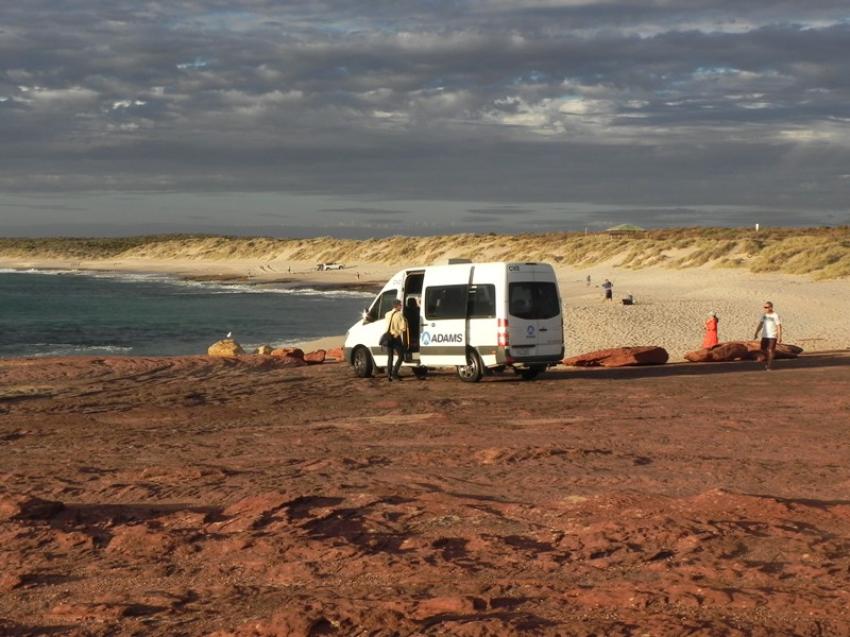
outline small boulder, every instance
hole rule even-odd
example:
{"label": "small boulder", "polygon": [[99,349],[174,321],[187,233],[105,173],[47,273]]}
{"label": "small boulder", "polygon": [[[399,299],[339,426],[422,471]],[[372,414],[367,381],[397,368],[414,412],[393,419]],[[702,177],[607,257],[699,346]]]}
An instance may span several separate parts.
{"label": "small boulder", "polygon": [[228,357],[233,357],[246,354],[245,352],[239,343],[232,339],[223,339],[215,343],[208,348],[207,356]]}
{"label": "small boulder", "polygon": [[277,357],[289,357],[303,359],[304,357],[304,352],[300,348],[288,347],[280,347],[272,350],[271,355]]}
{"label": "small boulder", "polygon": [[685,354],[685,359],[692,362],[727,362],[750,359],[750,355],[746,344],[741,342],[723,342],[711,348],[698,350]]}
{"label": "small boulder", "polygon": [[268,345],[262,345],[256,349],[255,352],[256,355],[268,356],[272,354],[273,349]]}
{"label": "small boulder", "polygon": [[566,366],[589,367],[599,366],[606,367],[612,367],[665,364],[669,358],[669,354],[664,348],[656,346],[641,346],[639,347],[625,347],[600,350],[565,359],[561,362]]}
{"label": "small boulder", "polygon": [[304,356],[304,361],[312,365],[316,364],[320,364],[324,362],[326,357],[326,350],[320,349],[309,353]]}
{"label": "small boulder", "polygon": [[[777,343],[774,355],[774,359],[790,359],[798,357],[804,350],[800,347],[795,345],[783,343]],[[761,356],[760,341],[747,341],[745,344],[750,354],[750,357],[757,360]]]}
{"label": "small boulder", "polygon": [[344,361],[344,351],[343,347],[336,347],[326,351],[326,362],[328,359],[332,359],[336,361]]}
{"label": "small boulder", "polygon": [[[685,359],[692,362],[727,362],[745,360],[760,360],[762,356],[760,346],[760,341],[737,341],[723,342],[712,348],[696,350],[685,354]],[[780,359],[796,358],[804,350],[797,346],[783,343],[776,346],[775,358]]]}

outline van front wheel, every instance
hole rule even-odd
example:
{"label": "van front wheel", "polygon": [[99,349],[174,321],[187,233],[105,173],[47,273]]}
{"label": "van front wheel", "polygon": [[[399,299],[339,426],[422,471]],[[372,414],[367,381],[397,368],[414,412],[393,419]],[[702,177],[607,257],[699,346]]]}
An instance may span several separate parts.
{"label": "van front wheel", "polygon": [[465,382],[479,382],[483,374],[483,365],[479,356],[476,351],[470,350],[467,354],[467,365],[463,366],[457,366],[457,372],[460,379]]}
{"label": "van front wheel", "polygon": [[356,376],[363,378],[368,378],[372,376],[374,367],[372,359],[370,354],[366,348],[362,346],[358,346],[354,351],[352,357],[352,363]]}

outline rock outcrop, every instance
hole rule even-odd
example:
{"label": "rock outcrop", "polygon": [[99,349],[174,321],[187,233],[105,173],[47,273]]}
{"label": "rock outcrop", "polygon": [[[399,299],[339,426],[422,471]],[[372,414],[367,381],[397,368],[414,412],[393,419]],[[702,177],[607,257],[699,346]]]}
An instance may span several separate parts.
{"label": "rock outcrop", "polygon": [[304,359],[304,352],[300,348],[290,347],[280,347],[272,350],[271,355],[277,357],[286,357],[297,358]]}
{"label": "rock outcrop", "polygon": [[[792,344],[780,343],[776,346],[774,357],[777,359],[790,359],[798,357],[804,350],[800,347]],[[760,345],[760,341],[747,341],[746,345],[751,356],[755,359],[759,358],[761,354]]]}
{"label": "rock outcrop", "polygon": [[712,348],[706,348],[698,350],[685,354],[685,359],[692,362],[727,362],[741,360],[746,360],[750,358],[750,353],[745,343],[739,342],[725,342],[719,344]]}
{"label": "rock outcrop", "polygon": [[320,364],[324,362],[326,357],[326,350],[320,349],[304,355],[304,361],[312,365],[316,364]]}
{"label": "rock outcrop", "polygon": [[241,345],[233,339],[223,339],[211,345],[208,349],[207,356],[229,357],[233,357],[246,354]]}
{"label": "rock outcrop", "polygon": [[326,361],[330,359],[341,362],[344,361],[344,351],[343,347],[336,347],[326,351]]}
{"label": "rock outcrop", "polygon": [[[685,359],[692,362],[728,362],[744,360],[760,360],[762,356],[760,346],[760,341],[737,341],[723,342],[712,348],[696,350],[685,354]],[[804,350],[795,345],[781,343],[776,346],[775,359],[786,359],[795,358]]]}
{"label": "rock outcrop", "polygon": [[561,363],[567,366],[588,367],[614,367],[665,364],[669,358],[669,354],[664,348],[656,346],[642,346],[640,347],[623,347],[600,350],[564,359]]}

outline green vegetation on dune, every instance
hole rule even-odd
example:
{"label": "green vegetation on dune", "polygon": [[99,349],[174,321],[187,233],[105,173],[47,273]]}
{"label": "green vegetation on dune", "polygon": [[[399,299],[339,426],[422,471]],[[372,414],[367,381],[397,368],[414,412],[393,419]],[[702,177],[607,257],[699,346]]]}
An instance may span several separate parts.
{"label": "green vegetation on dune", "polygon": [[662,267],[676,268],[719,267],[745,268],[755,272],[777,272],[808,275],[817,278],[838,278],[850,276],[850,226],[833,228],[778,228],[762,230],[735,228],[689,228],[571,233],[500,235],[494,233],[420,237],[393,237],[363,240],[348,240],[323,237],[308,239],[287,239],[178,235],[96,239],[90,238],[0,239],[0,257],[19,260],[60,259],[83,261],[131,259],[193,260],[276,259],[317,263],[322,262],[403,264],[444,262],[449,256],[477,260],[539,260],[581,267],[590,267],[610,260],[618,266],[627,268]]}

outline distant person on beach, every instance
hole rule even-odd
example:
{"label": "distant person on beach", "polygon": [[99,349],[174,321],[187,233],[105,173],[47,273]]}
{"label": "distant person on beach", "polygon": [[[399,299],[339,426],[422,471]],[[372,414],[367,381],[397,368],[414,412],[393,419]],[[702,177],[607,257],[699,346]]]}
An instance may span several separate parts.
{"label": "distant person on beach", "polygon": [[[387,344],[388,353],[387,370],[387,381],[400,380],[399,373],[400,368],[403,361],[404,351],[404,343],[403,338],[407,331],[407,322],[402,311],[402,300],[396,299],[393,303],[393,308],[386,313],[386,330],[389,335],[389,340]],[[394,353],[396,357],[395,364],[393,363]]]}
{"label": "distant person on beach", "polygon": [[765,364],[765,370],[771,370],[775,354],[776,345],[782,342],[782,324],[779,316],[774,310],[772,302],[766,301],[763,306],[764,313],[756,329],[754,338],[758,338],[760,331],[762,335],[760,346],[762,354],[762,358]]}
{"label": "distant person on beach", "polygon": [[586,278],[586,283],[587,287],[590,287],[591,285],[591,276],[589,273]]}
{"label": "distant person on beach", "polygon": [[715,311],[709,312],[707,320],[705,322],[705,334],[702,346],[705,349],[709,349],[715,347],[718,343],[718,324],[719,320]]}
{"label": "distant person on beach", "polygon": [[613,300],[613,283],[606,279],[601,286],[604,291],[605,295],[604,300],[609,301]]}
{"label": "distant person on beach", "polygon": [[627,297],[622,298],[622,304],[625,305],[634,305],[635,301],[634,296],[630,293],[625,296]]}

